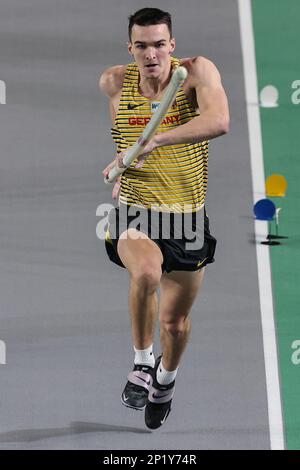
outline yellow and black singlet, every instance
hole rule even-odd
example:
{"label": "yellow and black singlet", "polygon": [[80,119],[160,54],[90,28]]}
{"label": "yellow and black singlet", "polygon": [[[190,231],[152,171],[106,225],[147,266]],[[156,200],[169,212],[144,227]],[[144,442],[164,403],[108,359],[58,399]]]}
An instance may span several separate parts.
{"label": "yellow and black singlet", "polygon": [[[119,202],[129,205],[141,206],[150,209],[166,206],[173,212],[195,212],[203,207],[207,190],[208,141],[193,144],[181,144],[159,147],[152,151],[143,164],[141,168],[135,169],[136,159],[121,177],[121,186],[119,198]],[[118,110],[112,130],[112,136],[117,145],[117,151],[125,150],[136,142],[155,111],[159,103],[146,98],[139,93],[139,72],[136,63],[127,64],[123,85],[121,97]],[[173,106],[169,110],[156,133],[165,132],[189,121],[199,114],[193,107],[181,87],[177,93]],[[180,65],[179,59],[172,58],[172,68]]]}

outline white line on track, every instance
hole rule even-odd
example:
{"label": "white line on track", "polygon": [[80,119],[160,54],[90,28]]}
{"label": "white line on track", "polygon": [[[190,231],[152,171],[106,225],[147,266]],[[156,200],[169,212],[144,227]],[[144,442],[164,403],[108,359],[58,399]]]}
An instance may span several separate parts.
{"label": "white line on track", "polygon": [[[275,325],[272,290],[270,259],[269,247],[258,243],[256,247],[261,315],[266,378],[271,449],[275,450],[284,449],[284,436],[281,400]],[[243,56],[244,75],[247,105],[247,111],[250,147],[253,193],[253,203],[265,196],[265,183],[262,142],[258,97],[256,65],[251,4],[251,0],[238,0],[241,40]],[[266,237],[268,230],[267,223],[255,221],[255,233],[257,241],[260,235]]]}

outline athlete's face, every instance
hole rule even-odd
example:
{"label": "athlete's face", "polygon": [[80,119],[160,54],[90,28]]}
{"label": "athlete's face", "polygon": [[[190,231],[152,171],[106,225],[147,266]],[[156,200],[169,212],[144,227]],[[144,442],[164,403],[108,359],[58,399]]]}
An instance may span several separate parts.
{"label": "athlete's face", "polygon": [[164,72],[170,68],[170,56],[175,48],[175,39],[170,37],[168,26],[164,24],[141,26],[134,24],[132,30],[131,41],[128,45],[129,54],[132,54],[138,66],[141,75],[146,78],[157,78]]}

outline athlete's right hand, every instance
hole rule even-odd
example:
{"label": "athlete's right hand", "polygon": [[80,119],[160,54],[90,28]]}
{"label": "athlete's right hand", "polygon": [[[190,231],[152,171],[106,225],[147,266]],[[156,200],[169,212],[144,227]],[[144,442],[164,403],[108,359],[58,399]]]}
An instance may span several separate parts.
{"label": "athlete's right hand", "polygon": [[[121,153],[118,153],[114,160],[104,169],[102,173],[105,178],[107,178],[111,169],[117,166],[121,168],[124,167],[122,162],[124,156],[124,152],[119,152]],[[116,180],[113,187],[112,193],[112,197],[113,199],[117,199],[120,191],[121,177],[120,175]]]}

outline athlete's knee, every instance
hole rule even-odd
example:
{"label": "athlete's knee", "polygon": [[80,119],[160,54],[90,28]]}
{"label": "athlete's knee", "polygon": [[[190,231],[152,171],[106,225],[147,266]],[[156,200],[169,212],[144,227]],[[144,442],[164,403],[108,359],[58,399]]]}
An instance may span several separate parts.
{"label": "athlete's knee", "polygon": [[189,317],[183,317],[179,319],[164,319],[163,316],[160,320],[160,324],[161,330],[174,337],[178,337],[188,333],[190,330],[191,325]]}
{"label": "athlete's knee", "polygon": [[132,271],[131,276],[132,281],[141,289],[148,292],[152,292],[156,290],[159,286],[161,278],[162,273],[160,267],[152,266],[148,264],[143,264],[138,267]]}

